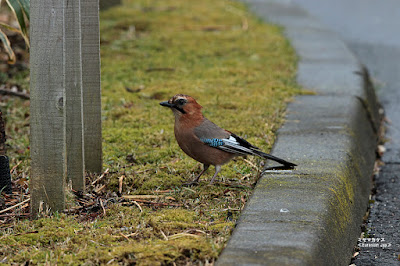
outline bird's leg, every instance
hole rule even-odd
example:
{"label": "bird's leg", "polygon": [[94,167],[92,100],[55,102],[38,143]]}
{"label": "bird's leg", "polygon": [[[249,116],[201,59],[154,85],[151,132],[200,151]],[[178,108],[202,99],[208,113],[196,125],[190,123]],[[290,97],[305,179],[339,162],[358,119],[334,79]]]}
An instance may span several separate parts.
{"label": "bird's leg", "polygon": [[200,173],[195,179],[195,180],[192,181],[195,183],[197,183],[200,178],[203,174],[203,173],[207,171],[209,167],[209,165],[204,164],[203,167],[203,169]]}
{"label": "bird's leg", "polygon": [[221,170],[221,165],[216,165],[215,168],[215,172],[209,184],[213,184],[213,181],[214,183],[216,177]]}
{"label": "bird's leg", "polygon": [[203,164],[203,169],[197,177],[192,181],[186,184],[188,185],[192,185],[197,184],[200,178],[203,174],[203,173],[207,171],[209,167],[209,165]]}

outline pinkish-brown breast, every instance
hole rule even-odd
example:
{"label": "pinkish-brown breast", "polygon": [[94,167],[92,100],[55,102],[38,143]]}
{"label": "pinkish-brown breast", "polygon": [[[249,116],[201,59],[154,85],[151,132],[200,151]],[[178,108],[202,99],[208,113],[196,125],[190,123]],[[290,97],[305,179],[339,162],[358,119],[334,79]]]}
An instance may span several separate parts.
{"label": "pinkish-brown breast", "polygon": [[175,126],[175,136],[178,143],[181,149],[188,155],[194,159],[204,164],[211,165],[221,165],[226,163],[236,155],[209,146],[201,141],[194,133],[194,128],[199,124],[192,121],[188,121],[182,118],[181,121],[176,121]]}

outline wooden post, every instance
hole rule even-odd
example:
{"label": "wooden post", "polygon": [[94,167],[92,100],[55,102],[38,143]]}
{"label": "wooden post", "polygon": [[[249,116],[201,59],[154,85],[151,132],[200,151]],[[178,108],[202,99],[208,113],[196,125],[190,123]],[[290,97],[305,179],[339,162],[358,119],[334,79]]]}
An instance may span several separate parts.
{"label": "wooden post", "polygon": [[31,189],[31,207],[32,215],[36,216],[40,207],[49,207],[54,211],[60,211],[64,209],[65,182],[64,171],[64,116],[63,112],[64,106],[64,50],[63,41],[64,5],[63,1],[40,0],[30,0],[30,36],[31,42],[30,59],[31,71],[30,78],[31,138],[31,179],[30,183]]}
{"label": "wooden post", "polygon": [[31,19],[30,23],[31,53],[31,155],[32,162],[31,177],[31,197],[32,215],[36,217],[40,205],[44,208],[50,207],[52,211],[60,211],[64,209],[66,179],[71,180],[74,190],[84,190],[85,148],[90,159],[88,163],[91,171],[101,172],[101,123],[99,49],[98,2],[94,0],[31,0]]}
{"label": "wooden post", "polygon": [[101,95],[100,72],[100,46],[99,23],[99,0],[85,0],[81,2],[82,44],[82,73],[83,93],[84,129],[84,138],[85,150],[84,148],[85,166],[87,171],[99,173],[102,171],[102,145],[101,122]]}
{"label": "wooden post", "polygon": [[83,191],[85,187],[85,183],[84,174],[85,170],[84,166],[83,119],[82,77],[81,37],[81,27],[80,0],[75,0],[71,1],[64,1],[64,66],[64,90],[65,110],[64,115],[65,161],[67,182],[71,181],[73,190]]}

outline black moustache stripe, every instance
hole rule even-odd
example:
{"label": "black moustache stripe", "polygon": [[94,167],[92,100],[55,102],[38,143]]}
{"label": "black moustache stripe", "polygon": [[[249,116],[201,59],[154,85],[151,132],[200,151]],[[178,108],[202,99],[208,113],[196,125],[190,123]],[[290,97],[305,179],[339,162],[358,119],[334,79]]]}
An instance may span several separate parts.
{"label": "black moustache stripe", "polygon": [[177,106],[175,106],[173,107],[182,113],[182,114],[186,114],[186,112],[181,108]]}

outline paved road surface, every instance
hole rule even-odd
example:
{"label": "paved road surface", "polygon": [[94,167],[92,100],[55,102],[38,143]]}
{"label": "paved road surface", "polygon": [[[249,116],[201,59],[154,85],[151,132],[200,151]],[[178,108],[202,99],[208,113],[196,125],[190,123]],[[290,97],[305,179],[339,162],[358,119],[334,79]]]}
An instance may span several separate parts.
{"label": "paved road surface", "polygon": [[373,204],[367,226],[369,230],[371,241],[380,239],[381,244],[390,244],[391,248],[373,247],[363,247],[353,263],[357,265],[400,265],[400,251],[400,0],[327,0],[323,1],[313,0],[294,0],[301,6],[333,30],[340,34],[349,47],[358,57],[361,62],[367,66],[375,83],[380,100],[384,107],[387,117],[392,122],[387,127],[387,137],[389,141],[386,145],[387,151],[383,158],[385,163],[376,181],[376,190],[375,203]]}

